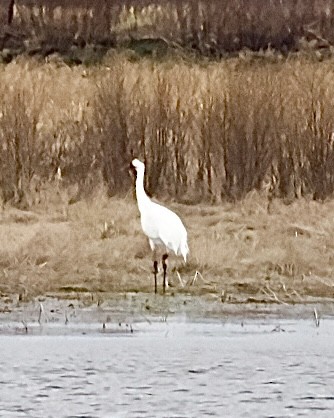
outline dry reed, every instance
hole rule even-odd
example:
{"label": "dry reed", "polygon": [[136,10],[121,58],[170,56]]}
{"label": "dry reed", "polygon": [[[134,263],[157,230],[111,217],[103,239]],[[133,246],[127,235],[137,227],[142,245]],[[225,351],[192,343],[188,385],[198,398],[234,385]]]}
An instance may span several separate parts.
{"label": "dry reed", "polygon": [[121,54],[113,54],[105,59],[104,65],[88,68],[79,66],[71,68],[63,64],[44,64],[34,60],[21,59],[0,68],[0,94],[1,106],[0,121],[1,167],[0,186],[3,203],[8,201],[27,207],[48,201],[51,197],[49,191],[52,182],[52,191],[67,190],[65,200],[70,203],[88,194],[99,185],[106,184],[110,195],[126,193],[132,184],[127,169],[132,156],[136,155],[147,163],[146,185],[149,192],[162,196],[171,196],[184,202],[233,200],[243,198],[252,190],[263,190],[269,198],[280,197],[291,199],[304,196],[322,200],[334,194],[334,160],[332,107],[334,94],[334,79],[331,60],[320,62],[305,58],[277,61],[254,62],[252,57],[233,59],[217,63],[200,63],[171,59],[162,61],[142,60],[135,62]]}

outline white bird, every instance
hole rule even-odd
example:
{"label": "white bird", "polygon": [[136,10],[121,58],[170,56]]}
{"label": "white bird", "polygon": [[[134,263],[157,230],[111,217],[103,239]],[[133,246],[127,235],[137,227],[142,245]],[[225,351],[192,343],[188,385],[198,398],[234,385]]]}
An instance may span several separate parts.
{"label": "white bird", "polygon": [[165,247],[166,251],[162,257],[163,273],[163,292],[165,292],[166,284],[166,279],[168,250],[172,250],[177,255],[182,255],[185,263],[189,252],[187,241],[187,232],[180,218],[174,212],[163,206],[152,201],[147,195],[144,188],[144,182],[145,164],[137,159],[134,159],[131,164],[136,173],[136,196],[141,218],[141,224],[143,231],[148,237],[150,246],[154,254],[154,263],[153,263],[155,283],[155,293],[157,293],[157,284],[158,262],[156,259],[156,246],[161,246]]}

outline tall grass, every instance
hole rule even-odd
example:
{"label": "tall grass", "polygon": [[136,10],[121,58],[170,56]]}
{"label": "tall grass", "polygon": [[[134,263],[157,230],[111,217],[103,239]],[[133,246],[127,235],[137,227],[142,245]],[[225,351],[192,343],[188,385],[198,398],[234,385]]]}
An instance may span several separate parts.
{"label": "tall grass", "polygon": [[[218,200],[225,198],[240,199],[253,189],[265,189],[272,195],[284,197],[295,197],[310,195],[316,198],[324,198],[333,194],[333,128],[331,114],[332,103],[333,75],[330,63],[315,63],[308,61],[288,61],[281,63],[248,63],[247,59],[210,64],[204,67],[178,62],[155,64],[145,61],[130,65],[127,61],[114,62],[99,88],[102,93],[96,105],[105,111],[109,110],[104,119],[111,128],[106,131],[110,148],[121,149],[122,159],[129,160],[132,154],[138,155],[148,163],[147,186],[153,193],[168,193],[180,199],[203,199]],[[119,182],[126,181],[120,176]]]}
{"label": "tall grass", "polygon": [[160,62],[149,60],[131,61],[126,56],[115,54],[106,59],[104,65],[88,69],[83,67],[70,68],[65,65],[43,64],[33,60],[20,60],[0,68],[0,98],[1,102],[0,123],[1,168],[0,185],[3,200],[29,206],[33,202],[40,200],[47,185],[55,181],[65,186],[75,185],[77,198],[88,193],[102,183],[107,185],[110,195],[126,193],[130,189],[131,181],[127,171],[131,158],[136,155],[147,163],[146,186],[149,192],[162,196],[173,196],[179,201],[219,201],[223,199],[240,199],[253,190],[263,190],[269,197],[277,196],[289,199],[302,196],[320,199],[333,196],[334,187],[334,131],[332,114],[334,91],[333,61],[317,62],[303,58],[280,61],[263,60],[255,61],[246,57],[215,63],[200,63],[171,59]]}

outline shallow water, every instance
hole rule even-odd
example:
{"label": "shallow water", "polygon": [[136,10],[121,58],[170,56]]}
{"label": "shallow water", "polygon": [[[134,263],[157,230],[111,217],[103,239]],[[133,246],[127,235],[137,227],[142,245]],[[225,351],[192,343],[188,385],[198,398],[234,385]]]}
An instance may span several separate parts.
{"label": "shallow water", "polygon": [[317,329],[313,321],[299,320],[232,322],[225,324],[219,321],[203,322],[190,322],[175,319],[167,322],[138,323],[133,326],[133,332],[114,332],[108,327],[103,334],[94,324],[68,329],[65,334],[59,327],[39,335],[0,335],[0,417],[202,417],[206,416],[257,417],[333,416],[334,402],[333,386],[334,374],[334,321],[329,319],[322,321]]}

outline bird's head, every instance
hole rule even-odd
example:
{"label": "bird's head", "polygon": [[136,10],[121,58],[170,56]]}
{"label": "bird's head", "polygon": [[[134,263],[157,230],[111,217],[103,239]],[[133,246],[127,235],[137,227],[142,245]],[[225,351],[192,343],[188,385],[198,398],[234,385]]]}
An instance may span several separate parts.
{"label": "bird's head", "polygon": [[145,168],[145,167],[144,163],[137,159],[133,159],[130,165],[130,168],[134,173],[135,174],[139,172],[144,172]]}

